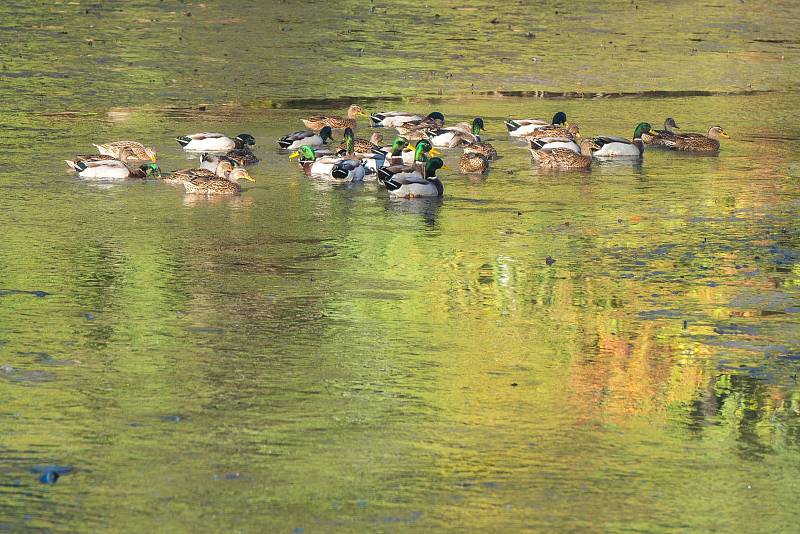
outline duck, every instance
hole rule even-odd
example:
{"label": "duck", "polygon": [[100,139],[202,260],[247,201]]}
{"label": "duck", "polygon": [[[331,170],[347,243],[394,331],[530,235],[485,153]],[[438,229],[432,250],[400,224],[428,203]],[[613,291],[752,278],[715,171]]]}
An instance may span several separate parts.
{"label": "duck", "polygon": [[[344,133],[344,147],[343,156],[333,164],[329,175],[322,177],[328,177],[334,180],[348,182],[362,182],[366,174],[366,169],[360,158],[356,157],[355,152],[355,148],[356,142],[353,130],[348,127]],[[385,158],[384,154],[380,152],[380,157]]]}
{"label": "duck", "polygon": [[232,149],[225,154],[225,157],[239,166],[245,167],[243,166],[253,165],[259,162],[259,160],[249,147],[246,145],[241,148],[236,148]]}
{"label": "duck", "polygon": [[667,118],[664,123],[664,130],[654,130],[648,133],[642,134],[642,140],[644,144],[655,146],[666,146],[665,139],[672,138],[678,133],[674,131],[680,129],[673,118]]}
{"label": "duck", "polygon": [[200,168],[208,170],[216,174],[219,168],[220,172],[219,176],[224,177],[224,172],[232,170],[235,162],[225,156],[220,156],[207,153],[202,153],[200,159]]}
{"label": "duck", "polygon": [[227,152],[233,149],[241,149],[248,145],[255,145],[255,138],[249,134],[240,134],[232,139],[220,133],[212,132],[203,132],[176,137],[177,142],[181,145],[184,150],[198,152]]}
{"label": "duck", "polygon": [[404,150],[408,147],[409,141],[405,138],[400,136],[395,138],[391,146],[381,148],[381,150],[386,156],[384,166],[403,164],[403,156]]}
{"label": "duck", "polygon": [[[404,163],[384,167],[378,170],[378,178],[381,182],[387,180],[394,176],[402,177],[409,176],[423,177],[424,169],[424,162],[428,159],[428,155],[440,154],[431,145],[429,141],[424,140],[417,143],[413,150],[409,147],[404,150]],[[412,158],[410,161],[406,160],[405,154],[412,154]]]}
{"label": "duck", "polygon": [[225,194],[239,194],[241,191],[241,186],[238,182],[243,179],[255,183],[255,179],[251,177],[247,170],[241,167],[236,167],[223,178],[216,175],[208,176],[202,176],[196,175],[186,179],[181,182],[184,187],[186,192],[192,194],[216,195]]}
{"label": "duck", "polygon": [[395,174],[380,182],[386,188],[390,196],[400,198],[437,197],[443,196],[444,188],[441,180],[435,175],[438,169],[448,169],[441,158],[435,157],[425,161],[424,175]]}
{"label": "duck", "polygon": [[508,130],[510,136],[517,137],[524,136],[543,126],[556,125],[565,126],[567,121],[567,116],[562,110],[555,114],[551,122],[541,119],[510,119],[504,122]]}
{"label": "duck", "polygon": [[181,184],[186,181],[196,179],[226,178],[234,169],[234,163],[220,156],[215,156],[204,153],[201,157],[201,167],[197,168],[190,168],[173,171],[168,175],[162,178],[165,183],[174,183]]}
{"label": "duck", "polygon": [[487,157],[482,154],[472,152],[468,152],[466,148],[459,161],[459,169],[462,174],[485,174],[489,169],[489,161]]}
{"label": "duck", "polygon": [[141,161],[149,161],[154,163],[157,161],[156,150],[151,147],[146,147],[141,143],[134,141],[116,141],[102,144],[94,144],[100,154],[124,161],[135,159]]}
{"label": "duck", "polygon": [[719,126],[712,126],[708,131],[708,135],[704,135],[697,133],[690,133],[678,134],[665,140],[665,145],[672,150],[681,151],[703,153],[710,153],[717,152],[720,147],[720,138],[728,138],[729,136],[725,130]]}
{"label": "duck", "polygon": [[407,137],[413,133],[411,132],[423,132],[430,129],[438,129],[443,127],[445,122],[445,117],[441,112],[435,111],[432,112],[426,117],[422,119],[404,122],[404,123],[395,127],[398,133]]}
{"label": "duck", "polygon": [[152,162],[146,163],[138,167],[131,167],[123,161],[108,158],[105,160],[85,161],[79,161],[75,162],[75,169],[81,178],[98,179],[119,179],[136,178],[141,179],[156,178],[160,178],[160,170],[157,164]]}
{"label": "duck", "polygon": [[347,128],[356,129],[356,117],[361,116],[369,117],[359,105],[351,105],[347,111],[347,118],[343,118],[338,116],[330,116],[320,115],[312,116],[302,120],[306,127],[315,131],[321,131],[325,126],[329,126],[334,129],[342,129]]}
{"label": "duck", "polygon": [[338,151],[342,152],[346,150],[348,136],[353,137],[354,151],[355,154],[371,155],[378,151],[380,151],[383,140],[381,134],[376,132],[372,134],[369,140],[361,138],[355,138],[352,128],[345,129],[343,140],[339,147]]}
{"label": "duck", "polygon": [[480,141],[480,131],[485,129],[483,119],[477,116],[470,125],[466,123],[460,123],[452,127],[435,129],[431,129],[427,131],[428,138],[435,147],[440,147],[453,148],[462,145],[476,143]]}
{"label": "duck", "polygon": [[304,130],[293,132],[279,139],[277,142],[281,150],[295,150],[304,145],[315,147],[322,147],[328,140],[332,140],[332,130],[330,126],[324,126],[319,132],[311,130]]}
{"label": "duck", "polygon": [[576,143],[574,139],[563,137],[555,137],[553,138],[544,137],[540,138],[528,138],[530,151],[539,150],[545,150],[557,148],[563,148],[571,150],[578,154],[581,152],[580,146]]}
{"label": "duck", "polygon": [[565,169],[584,169],[590,167],[592,162],[592,149],[597,147],[591,139],[584,139],[580,144],[580,154],[569,148],[559,147],[535,150],[531,150],[532,157],[541,167]]}
{"label": "duck", "polygon": [[580,130],[578,124],[571,124],[567,125],[546,125],[536,129],[521,137],[527,140],[542,138],[562,138],[573,139],[580,136]]}
{"label": "duck", "polygon": [[642,135],[651,132],[651,124],[644,122],[640,122],[635,128],[632,142],[622,137],[606,136],[596,137],[591,139],[597,148],[593,148],[593,156],[598,157],[642,157],[644,150],[644,145],[642,141]]}
{"label": "duck", "polygon": [[97,154],[83,154],[74,156],[73,158],[65,161],[72,171],[80,172],[81,163],[86,163],[102,161],[120,161],[126,163],[132,162],[138,159],[126,150],[121,153],[122,158],[118,159],[107,155]]}
{"label": "duck", "polygon": [[477,142],[468,145],[464,147],[464,153],[471,153],[480,154],[487,158],[490,161],[496,161],[499,157],[496,149],[490,143],[486,142]]}
{"label": "duck", "polygon": [[369,116],[373,127],[378,127],[395,128],[408,122],[417,121],[421,121],[425,118],[414,113],[395,111],[389,111],[385,112],[375,113]]}
{"label": "duck", "polygon": [[303,145],[296,151],[289,155],[290,159],[299,158],[298,163],[306,175],[322,176],[329,175],[334,163],[342,158],[328,154],[318,154],[316,150],[312,147],[307,145]]}

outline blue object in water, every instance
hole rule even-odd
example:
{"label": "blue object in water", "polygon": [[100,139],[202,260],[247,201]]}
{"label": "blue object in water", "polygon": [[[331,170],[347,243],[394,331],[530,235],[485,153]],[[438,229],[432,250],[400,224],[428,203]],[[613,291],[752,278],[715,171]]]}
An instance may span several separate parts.
{"label": "blue object in water", "polygon": [[72,467],[68,466],[48,465],[50,466],[36,466],[31,469],[32,472],[42,475],[37,479],[41,482],[47,484],[55,484],[60,476],[70,473],[73,469]]}

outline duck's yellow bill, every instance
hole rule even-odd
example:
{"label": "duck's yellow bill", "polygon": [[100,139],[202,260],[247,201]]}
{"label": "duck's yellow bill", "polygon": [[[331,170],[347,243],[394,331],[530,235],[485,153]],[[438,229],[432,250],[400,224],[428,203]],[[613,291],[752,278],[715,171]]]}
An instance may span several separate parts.
{"label": "duck's yellow bill", "polygon": [[296,151],[289,155],[290,160],[291,159],[297,158],[300,156],[300,152],[298,151]]}
{"label": "duck's yellow bill", "polygon": [[446,165],[444,165],[440,168],[443,170],[450,170],[450,167]]}
{"label": "duck's yellow bill", "polygon": [[428,152],[433,156],[439,156],[443,153],[434,148],[430,148],[432,149]]}
{"label": "duck's yellow bill", "polygon": [[157,157],[155,156],[153,156],[150,158],[151,162],[156,163],[157,161]]}
{"label": "duck's yellow bill", "polygon": [[251,182],[255,182],[256,181],[251,175],[247,174],[242,176],[243,179]]}
{"label": "duck's yellow bill", "polygon": [[723,131],[723,132],[720,133],[720,136],[724,138],[730,138],[729,134],[728,133]]}

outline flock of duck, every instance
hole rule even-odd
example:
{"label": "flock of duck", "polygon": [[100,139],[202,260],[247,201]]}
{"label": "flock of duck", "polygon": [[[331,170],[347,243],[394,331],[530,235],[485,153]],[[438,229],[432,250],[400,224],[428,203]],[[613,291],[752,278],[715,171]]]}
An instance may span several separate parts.
{"label": "flock of duck", "polygon": [[[289,152],[289,159],[297,159],[300,167],[306,175],[333,182],[359,182],[374,178],[393,197],[437,197],[443,195],[444,187],[436,172],[447,168],[438,149],[462,149],[458,167],[462,174],[481,174],[487,172],[492,161],[498,159],[498,153],[490,143],[481,140],[481,132],[486,128],[482,118],[446,127],[444,114],[435,111],[425,116],[406,112],[390,111],[368,115],[358,105],[351,105],[345,117],[317,115],[302,120],[307,129],[290,133],[277,141],[280,151]],[[251,148],[256,142],[251,134],[239,134],[234,139],[220,133],[198,133],[175,138],[185,151],[200,154],[200,167],[174,171],[163,176],[156,162],[156,150],[134,141],[118,141],[95,146],[100,154],[77,155],[66,163],[83,178],[121,179],[128,178],[157,178],[183,187],[187,193],[207,195],[234,194],[241,192],[240,180],[254,181],[245,167],[259,162]],[[535,163],[550,169],[588,169],[595,158],[642,158],[645,145],[684,152],[715,153],[720,149],[719,139],[729,137],[721,126],[712,126],[706,135],[695,133],[680,133],[674,118],[666,119],[663,130],[655,130],[646,122],[639,123],[634,130],[632,140],[614,136],[581,137],[579,126],[567,122],[565,112],[557,112],[551,120],[533,119],[508,119],[505,123],[509,136],[525,141]],[[383,135],[376,132],[368,139],[355,137],[356,119],[360,116],[368,117],[373,128],[394,128],[398,134],[390,145],[383,144]],[[338,146],[333,144],[333,130],[343,130],[343,140]]]}

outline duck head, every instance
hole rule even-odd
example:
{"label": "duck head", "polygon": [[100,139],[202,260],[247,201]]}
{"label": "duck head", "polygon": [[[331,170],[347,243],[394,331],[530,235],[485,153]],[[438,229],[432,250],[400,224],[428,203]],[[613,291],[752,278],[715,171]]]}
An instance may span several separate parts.
{"label": "duck head", "polygon": [[160,177],[160,167],[155,163],[152,162],[141,165],[139,168],[144,173],[147,178],[156,178]]}
{"label": "duck head", "polygon": [[552,123],[554,125],[565,125],[567,121],[567,117],[565,112],[561,111],[559,111],[553,116]]}
{"label": "duck head", "polygon": [[425,164],[425,179],[431,179],[436,177],[436,171],[440,169],[446,170],[450,169],[444,164],[444,162],[440,157],[433,157],[428,160]]}
{"label": "duck head", "polygon": [[235,147],[238,149],[244,148],[247,145],[255,145],[256,143],[255,138],[250,134],[245,133],[237,135],[234,139]]}
{"label": "duck head", "polygon": [[307,145],[303,145],[296,151],[289,155],[290,159],[300,158],[300,163],[307,162],[311,162],[315,161],[316,157],[315,152],[313,148]]}

